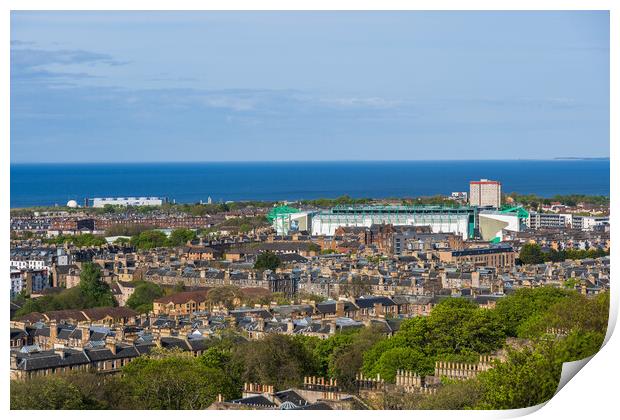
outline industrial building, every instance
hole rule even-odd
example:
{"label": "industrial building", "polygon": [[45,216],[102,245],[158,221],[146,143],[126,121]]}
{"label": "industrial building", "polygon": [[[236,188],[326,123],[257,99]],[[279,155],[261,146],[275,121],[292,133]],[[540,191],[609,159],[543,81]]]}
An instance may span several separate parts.
{"label": "industrial building", "polygon": [[478,217],[478,232],[481,239],[486,241],[499,242],[503,240],[503,231],[517,232],[521,231],[526,219],[515,212],[501,211],[484,210],[479,212]]}
{"label": "industrial building", "polygon": [[311,216],[311,234],[316,235],[327,235],[332,236],[337,228],[341,226],[352,226],[369,227],[376,224],[383,224],[415,226],[430,226],[433,233],[448,232],[456,234],[466,239],[474,237],[476,229],[477,209],[473,207],[414,206],[338,206],[325,211],[320,211]]}
{"label": "industrial building", "polygon": [[114,198],[94,198],[90,200],[92,203],[92,207],[97,208],[102,208],[107,205],[120,206],[161,206],[165,201],[165,199],[157,197],[116,197]]}
{"label": "industrial building", "polygon": [[486,179],[482,179],[479,181],[471,181],[470,185],[469,202],[471,206],[486,207],[500,208],[501,204],[501,183],[498,181],[494,181]]}
{"label": "industrial building", "polygon": [[295,208],[287,206],[282,206],[278,207],[275,207],[268,213],[267,218],[272,224],[278,235],[285,235],[291,232],[302,231],[310,231],[311,229],[312,218],[313,212],[305,212]]}
{"label": "industrial building", "polygon": [[464,240],[475,238],[497,242],[503,239],[502,231],[506,230],[516,232],[521,231],[527,217],[518,212],[510,211],[480,210],[476,207],[468,206],[455,207],[433,206],[337,206],[330,209],[316,212],[301,211],[297,209],[288,207],[277,207],[271,211],[268,217],[277,233],[281,235],[285,235],[295,231],[307,231],[314,235],[322,235],[333,236],[339,227],[364,227],[369,228],[374,225],[415,226],[429,226],[432,233],[451,233],[459,236]]}

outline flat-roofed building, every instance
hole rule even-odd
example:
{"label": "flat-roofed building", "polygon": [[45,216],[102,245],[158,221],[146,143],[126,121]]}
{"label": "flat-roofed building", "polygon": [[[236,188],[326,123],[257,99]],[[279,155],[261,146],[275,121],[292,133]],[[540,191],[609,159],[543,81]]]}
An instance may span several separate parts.
{"label": "flat-roofed building", "polygon": [[540,229],[561,228],[572,227],[573,223],[573,216],[569,214],[545,213],[531,212],[529,217],[527,221],[528,226],[532,229]]}
{"label": "flat-roofed building", "polygon": [[470,188],[469,201],[471,206],[485,207],[490,206],[498,209],[501,205],[501,183],[498,181],[494,181],[486,179],[482,179],[479,181],[470,181]]}
{"label": "flat-roofed building", "polygon": [[164,199],[157,197],[117,197],[113,198],[92,198],[92,207],[97,208],[101,208],[106,205],[123,206],[160,206],[164,204]]}

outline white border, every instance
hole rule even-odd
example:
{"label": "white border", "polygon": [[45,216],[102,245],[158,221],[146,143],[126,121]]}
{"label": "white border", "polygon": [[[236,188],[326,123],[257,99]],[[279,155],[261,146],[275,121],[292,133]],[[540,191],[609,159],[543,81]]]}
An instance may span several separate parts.
{"label": "white border", "polygon": [[[2,41],[0,48],[2,56],[0,93],[1,97],[0,130],[2,141],[2,207],[5,226],[4,237],[0,242],[6,262],[9,258],[9,199],[10,129],[9,125],[10,87],[9,61],[10,53],[10,10],[268,10],[610,10],[611,97],[610,114],[618,116],[618,77],[620,69],[618,65],[618,47],[620,24],[619,2],[610,0],[571,0],[567,1],[539,0],[502,1],[480,0],[438,0],[434,1],[408,0],[387,0],[381,1],[353,0],[297,0],[237,0],[221,1],[179,0],[173,1],[153,0],[145,1],[113,0],[101,1],[59,0],[52,2],[44,0],[5,0],[2,4],[3,13],[0,23]],[[620,378],[619,364],[616,355],[620,355],[620,345],[616,334],[608,337],[608,342],[578,375],[567,383],[552,400],[530,416],[534,418],[612,418],[617,410],[617,395],[616,378]],[[387,415],[400,417],[421,416],[425,418],[496,418],[513,417],[530,413],[535,409],[525,409],[502,412],[487,411],[453,412],[391,412]],[[283,412],[265,411],[221,411],[217,412],[183,412],[184,417],[215,416],[222,418],[271,418],[275,416],[291,416]],[[610,155],[612,159],[611,172],[611,193],[612,209],[618,208],[615,179],[620,179],[618,167],[613,164],[616,153],[618,137],[618,124],[612,117],[611,128]],[[11,413],[14,416],[28,415],[44,416],[48,418],[77,418],[86,415],[102,418],[117,414],[106,412],[56,412],[34,413]],[[1,393],[4,410],[9,411],[9,385],[8,346],[2,346],[6,362],[1,365]],[[617,318],[619,291],[612,286],[612,300],[610,331]],[[123,416],[146,416],[163,419],[169,413],[150,411],[145,413],[131,412],[118,412]],[[348,412],[340,414],[370,418],[378,413],[368,412]],[[299,417],[317,416],[317,412],[296,412]],[[320,412],[320,417],[336,417],[339,412]],[[2,314],[4,326],[8,325],[9,312],[6,308]],[[619,272],[612,263],[612,279]],[[612,238],[615,245],[618,236],[613,228]],[[615,247],[611,255],[615,262]]]}

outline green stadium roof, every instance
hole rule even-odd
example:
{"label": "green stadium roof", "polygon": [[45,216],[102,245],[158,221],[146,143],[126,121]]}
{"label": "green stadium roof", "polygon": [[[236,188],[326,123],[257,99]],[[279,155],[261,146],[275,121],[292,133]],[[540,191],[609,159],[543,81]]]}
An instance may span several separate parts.
{"label": "green stadium roof", "polygon": [[516,213],[519,218],[521,219],[525,219],[529,218],[529,212],[528,212],[520,206],[517,206],[513,207],[506,207],[501,210],[502,213]]}
{"label": "green stadium roof", "polygon": [[275,207],[268,213],[267,218],[271,223],[275,219],[284,215],[301,212],[300,211],[300,210],[292,207],[286,206],[277,206],[279,207]]}

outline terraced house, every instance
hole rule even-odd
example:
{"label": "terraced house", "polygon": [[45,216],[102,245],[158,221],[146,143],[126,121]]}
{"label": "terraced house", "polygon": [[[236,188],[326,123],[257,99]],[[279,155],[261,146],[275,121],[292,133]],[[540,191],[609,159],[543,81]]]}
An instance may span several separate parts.
{"label": "terraced house", "polygon": [[155,315],[159,315],[163,314],[172,316],[187,315],[197,312],[204,312],[209,309],[208,294],[208,289],[202,290],[182,292],[156,299],[153,303],[153,312]]}

